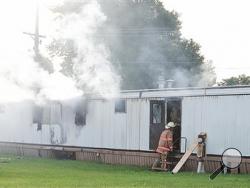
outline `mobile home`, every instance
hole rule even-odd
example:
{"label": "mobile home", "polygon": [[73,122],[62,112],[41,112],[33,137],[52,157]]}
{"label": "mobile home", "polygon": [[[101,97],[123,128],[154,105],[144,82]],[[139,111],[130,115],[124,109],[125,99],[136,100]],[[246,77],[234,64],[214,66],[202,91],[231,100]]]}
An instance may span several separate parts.
{"label": "mobile home", "polygon": [[178,125],[174,132],[175,150],[181,153],[185,152],[185,147],[190,145],[200,132],[206,132],[208,136],[207,139],[207,154],[220,155],[226,148],[231,147],[237,148],[241,151],[243,156],[250,156],[250,139],[249,135],[250,131],[250,87],[215,87],[211,88],[190,88],[178,89],[178,88],[154,90],[122,91],[119,97],[112,99],[105,99],[93,96],[85,100],[51,101],[45,105],[41,106],[36,105],[31,101],[24,101],[17,103],[0,104],[0,141],[5,142],[32,143],[39,144],[67,145],[94,148],[100,148],[126,150],[149,151],[154,151],[158,143],[158,139],[166,123],[173,120]]}

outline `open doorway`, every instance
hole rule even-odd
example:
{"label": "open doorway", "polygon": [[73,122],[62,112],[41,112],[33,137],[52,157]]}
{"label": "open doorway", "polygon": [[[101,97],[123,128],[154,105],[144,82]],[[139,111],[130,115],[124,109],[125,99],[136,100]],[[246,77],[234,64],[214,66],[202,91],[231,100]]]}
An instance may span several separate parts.
{"label": "open doorway", "polygon": [[176,152],[180,152],[181,142],[181,99],[177,98],[169,99],[168,99],[166,103],[167,103],[166,116],[166,122],[174,122],[176,125],[175,129],[174,127],[173,141],[174,145],[173,146],[173,150]]}
{"label": "open doorway", "polygon": [[174,152],[178,153],[180,152],[181,142],[181,99],[179,98],[169,98],[165,100],[154,100],[150,101],[150,129],[149,148],[152,150],[156,150],[156,149],[158,145],[159,139],[162,132],[165,128],[165,124],[169,122],[173,122],[177,125],[174,129],[173,140],[174,145],[173,146]]}

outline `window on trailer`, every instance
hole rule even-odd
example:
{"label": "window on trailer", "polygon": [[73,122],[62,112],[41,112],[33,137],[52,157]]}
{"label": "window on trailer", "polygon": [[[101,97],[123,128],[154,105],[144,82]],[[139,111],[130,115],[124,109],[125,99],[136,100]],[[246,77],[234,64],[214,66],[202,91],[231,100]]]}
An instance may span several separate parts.
{"label": "window on trailer", "polygon": [[56,102],[52,102],[42,106],[36,105],[35,105],[33,109],[33,124],[35,124],[37,125],[37,129],[38,131],[42,130],[42,124],[46,124],[50,125],[52,124],[56,124],[60,125],[62,120],[62,106],[60,103]]}
{"label": "window on trailer", "polygon": [[163,118],[162,117],[162,104],[158,103],[154,103],[152,107],[153,108],[152,111],[152,122],[153,124],[157,124],[162,123]]}
{"label": "window on trailer", "polygon": [[42,107],[37,105],[35,105],[33,109],[33,124],[37,125],[37,131],[40,131],[42,128],[43,110]]}
{"label": "window on trailer", "polygon": [[79,126],[83,126],[86,125],[87,107],[87,103],[81,103],[76,107],[75,116],[75,125]]}
{"label": "window on trailer", "polygon": [[78,126],[82,126],[86,125],[86,113],[85,112],[81,112],[77,111],[75,115],[75,124]]}
{"label": "window on trailer", "polygon": [[124,99],[119,99],[115,101],[115,113],[126,113],[126,100]]}

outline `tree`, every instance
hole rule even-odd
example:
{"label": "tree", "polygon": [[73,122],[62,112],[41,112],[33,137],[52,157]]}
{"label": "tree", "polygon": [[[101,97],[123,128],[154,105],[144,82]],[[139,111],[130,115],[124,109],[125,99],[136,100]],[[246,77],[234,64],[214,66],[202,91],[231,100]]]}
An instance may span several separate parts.
{"label": "tree", "polygon": [[237,77],[231,77],[227,79],[223,79],[222,81],[217,84],[220,86],[228,86],[243,85],[250,85],[250,76],[246,76],[245,74],[242,74]]}
{"label": "tree", "polygon": [[[200,45],[191,39],[189,40],[181,37],[181,23],[176,12],[170,12],[165,9],[160,1],[156,0],[129,0],[123,1],[111,0],[107,1],[99,0],[103,13],[107,16],[107,20],[103,26],[98,29],[97,35],[102,37],[95,38],[103,43],[110,50],[111,62],[121,77],[121,89],[143,89],[156,88],[159,76],[163,76],[166,79],[171,79],[175,80],[175,85],[178,87],[213,85],[215,82],[215,75],[213,67],[208,63],[200,52]],[[56,54],[61,56],[65,59],[62,65],[62,72],[67,75],[71,76],[75,73],[72,68],[74,58],[77,54],[71,41],[64,38],[59,40],[54,40],[49,49],[52,55]],[[73,12],[77,14],[85,2],[77,1],[65,1],[63,5],[53,10],[53,11],[62,15],[66,15]],[[209,74],[208,77],[203,75]]]}

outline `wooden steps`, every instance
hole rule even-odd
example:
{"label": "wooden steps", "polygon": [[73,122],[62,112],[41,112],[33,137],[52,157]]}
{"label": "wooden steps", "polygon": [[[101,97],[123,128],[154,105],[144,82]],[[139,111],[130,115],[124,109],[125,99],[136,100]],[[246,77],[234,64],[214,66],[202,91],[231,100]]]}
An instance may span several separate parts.
{"label": "wooden steps", "polygon": [[[172,152],[168,154],[167,161],[163,163],[167,164],[168,168],[166,169],[164,169],[159,167],[155,167],[153,168],[152,166],[151,170],[156,171],[165,171],[163,172],[171,171],[176,165],[180,158],[180,154],[174,153]],[[160,160],[159,164],[163,164],[162,160],[161,162]]]}

